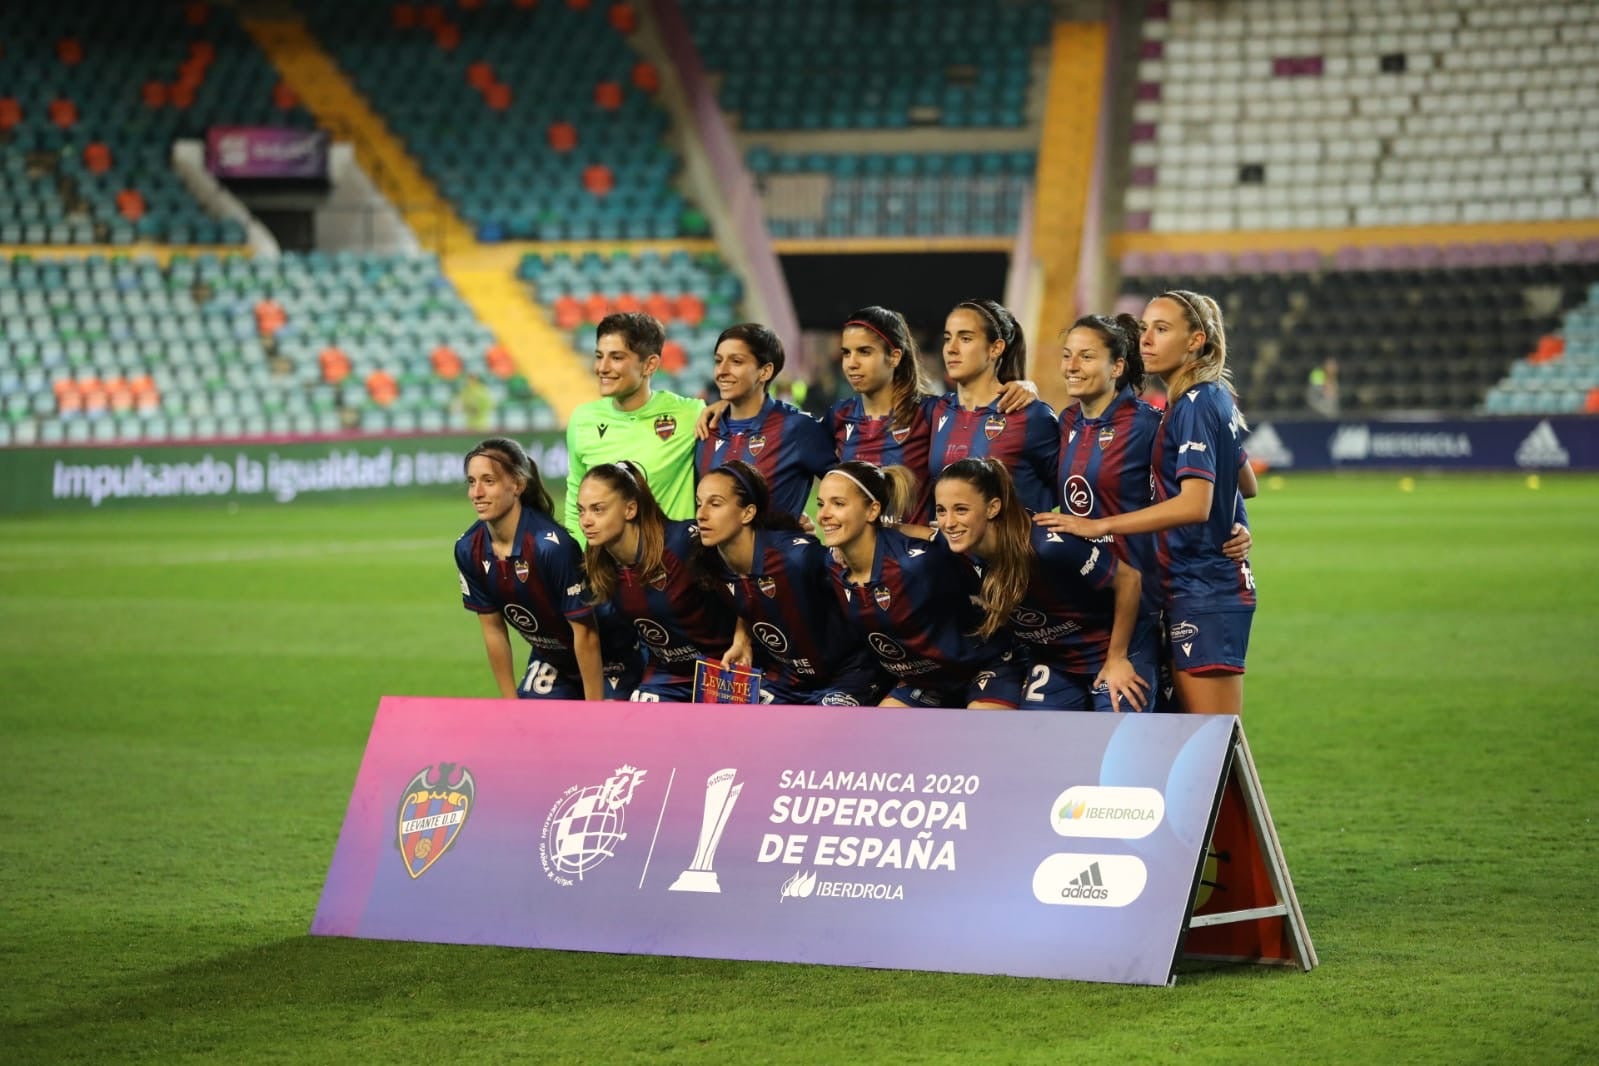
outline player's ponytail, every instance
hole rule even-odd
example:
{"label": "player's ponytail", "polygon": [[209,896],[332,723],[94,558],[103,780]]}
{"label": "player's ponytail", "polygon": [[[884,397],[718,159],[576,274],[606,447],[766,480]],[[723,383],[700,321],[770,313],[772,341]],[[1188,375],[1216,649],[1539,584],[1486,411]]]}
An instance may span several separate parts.
{"label": "player's ponytail", "polygon": [[939,481],[959,480],[975,488],[982,496],[985,507],[989,501],[999,500],[999,510],[990,522],[995,528],[995,549],[983,558],[985,565],[980,596],[985,616],[975,635],[987,639],[1008,623],[1011,615],[1027,593],[1031,572],[1031,522],[1029,514],[1017,496],[1012,478],[1003,463],[991,458],[965,458],[950,465],[939,475]]}
{"label": "player's ponytail", "polygon": [[919,482],[914,472],[907,467],[899,465],[880,468],[874,464],[859,460],[850,460],[833,467],[827,474],[841,476],[855,485],[868,501],[878,503],[879,514],[872,524],[877,527],[891,527],[904,520],[915,506]]}
{"label": "player's ponytail", "polygon": [[997,340],[1005,345],[998,360],[996,376],[1000,385],[1023,379],[1026,374],[1027,345],[1024,330],[1009,309],[992,299],[963,300],[957,307],[975,311],[984,324],[985,339],[991,344]]}
{"label": "player's ponytail", "polygon": [[[1185,290],[1169,290],[1159,296],[1178,304],[1190,330],[1202,332],[1206,340],[1191,357],[1186,358],[1167,384],[1168,393],[1174,402],[1195,385],[1206,382],[1215,382],[1223,386],[1236,398],[1236,390],[1232,384],[1230,372],[1226,366],[1227,348],[1222,310],[1213,298]],[[1246,428],[1241,411],[1239,419],[1240,428]]]}
{"label": "player's ponytail", "polygon": [[506,437],[494,437],[483,440],[469,451],[463,461],[463,472],[469,467],[471,460],[480,455],[486,457],[514,479],[523,482],[518,501],[523,505],[552,518],[554,513],[553,501],[543,483],[536,465],[518,442]]}
{"label": "player's ponytail", "polygon": [[[628,459],[613,463],[599,464],[586,472],[583,481],[597,480],[614,490],[624,502],[636,504],[636,515],[631,521],[636,523],[640,546],[636,571],[640,581],[651,582],[665,575],[663,561],[666,517],[649,488],[644,471],[638,464]],[[620,566],[606,547],[590,543],[585,551],[585,564],[592,592],[592,602],[597,604],[609,601],[616,592],[620,579]]]}
{"label": "player's ponytail", "polygon": [[858,326],[877,336],[885,347],[885,356],[899,349],[901,357],[893,372],[891,394],[891,426],[896,429],[906,429],[913,425],[923,399],[931,395],[931,389],[922,372],[918,349],[907,322],[899,312],[874,305],[859,309],[851,314],[844,327]]}

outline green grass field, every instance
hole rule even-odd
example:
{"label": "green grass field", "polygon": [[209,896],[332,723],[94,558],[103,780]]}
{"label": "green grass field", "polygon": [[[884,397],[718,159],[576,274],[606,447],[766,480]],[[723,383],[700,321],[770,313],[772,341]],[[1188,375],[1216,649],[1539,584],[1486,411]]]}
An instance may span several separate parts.
{"label": "green grass field", "polygon": [[1227,968],[1188,973],[1170,990],[1002,978],[312,939],[307,934],[377,699],[384,694],[491,695],[477,624],[460,609],[449,546],[472,516],[459,494],[359,507],[315,504],[122,511],[0,522],[0,715],[9,808],[0,873],[0,948],[5,973],[0,1052],[8,1062],[200,1061],[375,1062],[551,1060],[841,1061],[1556,1062],[1599,1058],[1599,924],[1595,910],[1598,714],[1590,687],[1599,633],[1599,479],[1419,479],[1408,494],[1392,478],[1289,477],[1252,506],[1261,607],[1253,631],[1245,722],[1322,965],[1315,973]]}

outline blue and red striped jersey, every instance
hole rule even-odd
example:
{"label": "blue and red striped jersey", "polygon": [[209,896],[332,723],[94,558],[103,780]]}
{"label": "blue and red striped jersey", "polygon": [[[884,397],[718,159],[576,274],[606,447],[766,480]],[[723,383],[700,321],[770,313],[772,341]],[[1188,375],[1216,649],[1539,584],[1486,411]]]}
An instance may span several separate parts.
{"label": "blue and red striped jersey", "polygon": [[581,551],[569,533],[551,518],[529,507],[522,507],[510,558],[496,558],[487,522],[477,520],[456,542],[454,551],[464,607],[479,614],[498,613],[557,671],[577,674],[570,621],[594,625],[594,609],[587,603],[588,589],[583,575]]}
{"label": "blue and red striped jersey", "polygon": [[1119,565],[1112,541],[1096,542],[1034,526],[1031,533],[1031,558],[1028,590],[1008,620],[1018,640],[1028,646],[1034,663],[1048,663],[1070,673],[1095,674],[1104,666],[1114,615],[1114,581]]}
{"label": "blue and red striped jersey", "polygon": [[973,567],[937,537],[930,541],[910,538],[896,529],[878,530],[871,578],[862,586],[850,581],[842,562],[829,561],[835,591],[855,639],[864,639],[886,669],[897,681],[933,688],[965,685],[1011,650],[1013,642],[1006,628],[985,640],[973,635],[982,623],[984,614],[974,599],[980,589]]}
{"label": "blue and red striped jersey", "polygon": [[1058,418],[1052,408],[1038,399],[1015,413],[1001,414],[996,402],[970,411],[961,406],[954,391],[934,400],[929,413],[932,429],[927,476],[931,481],[950,464],[968,457],[997,459],[1010,470],[1021,503],[1031,511],[1053,510],[1058,503],[1055,483],[1060,445]]}
{"label": "blue and red striped jersey", "polygon": [[721,658],[732,641],[736,620],[725,604],[701,588],[693,561],[701,550],[696,525],[686,521],[666,521],[663,557],[664,573],[648,583],[633,565],[619,566],[618,587],[611,600],[619,614],[634,623],[647,656],[645,682],[662,674],[692,680],[696,658]]}
{"label": "blue and red striped jersey", "polygon": [[695,455],[696,479],[734,459],[750,463],[763,475],[771,489],[773,504],[777,509],[796,516],[804,513],[813,482],[836,463],[833,439],[824,423],[790,404],[768,397],[758,413],[749,419],[723,418],[707,440],[697,442]]}
{"label": "blue and red striped jersey", "polygon": [[[1074,405],[1062,413],[1058,479],[1062,512],[1098,519],[1144,508],[1153,501],[1151,457],[1161,425],[1162,411],[1139,399],[1132,389],[1124,386],[1098,418],[1085,418],[1080,405]],[[1117,555],[1140,571],[1145,578],[1142,590],[1142,612],[1153,615],[1163,605],[1160,585],[1155,574],[1156,556],[1154,534],[1136,534],[1116,538]]]}
{"label": "blue and red striped jersey", "polygon": [[1244,456],[1238,429],[1239,415],[1228,388],[1215,382],[1199,383],[1168,405],[1151,461],[1155,474],[1155,503],[1177,496],[1182,480],[1201,477],[1213,483],[1212,502],[1207,520],[1156,534],[1157,561],[1167,608],[1185,613],[1247,609],[1256,606],[1254,576],[1247,562],[1236,563],[1221,553],[1221,545],[1230,538],[1238,507],[1238,472]]}
{"label": "blue and red striped jersey", "polygon": [[719,574],[720,588],[734,613],[746,622],[755,650],[756,662],[776,684],[799,690],[822,689],[845,669],[858,664],[865,649],[843,623],[830,572],[831,553],[814,537],[797,531],[756,530],[753,565],[749,575],[736,575],[721,565]]}

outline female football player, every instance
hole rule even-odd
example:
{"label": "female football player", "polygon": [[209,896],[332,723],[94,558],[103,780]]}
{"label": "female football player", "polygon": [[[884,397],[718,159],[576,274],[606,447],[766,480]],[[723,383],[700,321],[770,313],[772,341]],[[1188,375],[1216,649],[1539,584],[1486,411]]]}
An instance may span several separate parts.
{"label": "female football player", "polygon": [[[553,517],[553,504],[536,468],[518,442],[505,438],[488,438],[469,451],[463,464],[469,498],[479,518],[457,541],[454,550],[464,607],[478,614],[491,672],[503,698],[599,700],[605,698],[605,678],[595,614],[586,601],[581,552],[572,538]],[[507,622],[523,635],[531,650],[519,683],[514,670]]]}
{"label": "female football player", "polygon": [[885,677],[872,653],[844,627],[829,570],[830,554],[814,537],[803,532],[796,517],[777,508],[764,478],[752,464],[734,459],[703,476],[696,489],[697,521],[708,586],[728,603],[749,630],[755,664],[763,670],[762,699],[763,703],[852,705],[875,704],[886,690]]}
{"label": "female football player", "polygon": [[700,548],[693,522],[668,520],[651,494],[642,469],[629,460],[600,464],[587,471],[579,488],[578,517],[588,545],[586,560],[592,603],[606,603],[636,627],[647,657],[643,675],[629,699],[641,702],[690,702],[697,659],[720,659],[726,665],[749,662],[749,648],[739,637],[736,618],[723,604],[700,591],[693,561]]}
{"label": "female football player", "polygon": [[976,635],[985,618],[972,599],[980,590],[972,568],[952,553],[940,537],[910,536],[896,524],[917,493],[916,477],[905,467],[880,468],[857,460],[839,464],[823,478],[819,491],[817,522],[824,542],[837,553],[830,567],[844,614],[856,638],[862,637],[897,684],[881,705],[1002,709],[1015,708],[1020,694],[1021,662],[1014,656],[1010,632],[1002,630]]}
{"label": "female football player", "polygon": [[[935,510],[940,534],[953,552],[967,556],[981,575],[981,603],[986,615],[978,634],[987,635],[1009,625],[1028,654],[1029,672],[1021,706],[1070,710],[1135,711],[1145,709],[1153,663],[1141,670],[1129,659],[1129,642],[1138,620],[1141,576],[1135,568],[1119,563],[1111,547],[1036,526],[1021,502],[1005,464],[993,458],[965,458],[945,468],[935,488]],[[1143,652],[1152,658],[1157,650],[1151,645]]]}
{"label": "female football player", "polygon": [[822,422],[788,403],[770,397],[771,384],[786,362],[782,342],[771,329],[756,323],[740,323],[723,331],[716,342],[714,379],[721,399],[729,406],[696,444],[696,478],[733,460],[744,460],[759,470],[771,488],[775,509],[791,514],[803,513],[813,482],[835,463],[833,441]]}
{"label": "female football player", "polygon": [[950,464],[967,457],[994,457],[1013,470],[1017,492],[1025,506],[1035,511],[1051,510],[1057,503],[1055,481],[1059,447],[1059,426],[1054,410],[1037,398],[1022,408],[1006,414],[998,402],[1003,386],[1026,376],[1026,340],[1022,329],[1008,309],[991,299],[963,301],[947,315],[943,337],[945,372],[956,388],[932,402],[927,416],[931,426],[928,476],[934,480]]}

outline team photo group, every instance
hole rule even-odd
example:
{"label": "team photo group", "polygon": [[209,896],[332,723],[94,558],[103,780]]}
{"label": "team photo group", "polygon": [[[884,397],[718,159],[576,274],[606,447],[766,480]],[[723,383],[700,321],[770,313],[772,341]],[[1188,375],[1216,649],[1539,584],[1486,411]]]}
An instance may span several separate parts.
{"label": "team photo group", "polygon": [[[662,324],[645,313],[612,314],[597,325],[594,359],[600,398],[579,408],[567,426],[569,466],[562,515],[522,446],[505,437],[486,438],[468,453],[463,470],[476,520],[454,546],[464,607],[478,614],[491,671],[502,697],[690,702],[698,673],[723,668],[752,678],[761,703],[1241,714],[1246,653],[1256,599],[1245,502],[1257,486],[1241,442],[1246,426],[1228,378],[1223,315],[1210,297],[1173,290],[1150,299],[1142,317],[1085,315],[1059,334],[1059,370],[1070,401],[1057,413],[1026,378],[1027,340],[1011,312],[990,299],[963,301],[948,312],[941,335],[945,393],[928,384],[909,324],[898,312],[871,305],[851,314],[838,335],[839,370],[850,391],[818,418],[772,395],[786,358],[779,337],[759,323],[732,325],[716,341],[713,404],[650,387],[665,341]],[[512,629],[530,646],[525,665],[512,645]]]}

